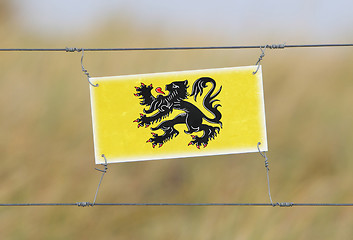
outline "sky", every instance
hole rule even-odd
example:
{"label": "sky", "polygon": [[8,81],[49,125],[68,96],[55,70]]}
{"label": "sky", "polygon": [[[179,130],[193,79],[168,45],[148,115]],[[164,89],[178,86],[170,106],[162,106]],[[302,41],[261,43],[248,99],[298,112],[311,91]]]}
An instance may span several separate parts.
{"label": "sky", "polygon": [[122,16],[130,18],[136,25],[146,29],[157,27],[170,36],[184,32],[211,34],[222,34],[229,37],[229,40],[241,42],[250,39],[261,39],[264,35],[282,42],[289,42],[293,39],[304,39],[315,42],[351,42],[353,35],[351,31],[353,24],[353,0],[298,0],[286,1],[274,0],[260,1],[254,0],[242,1],[236,0],[232,1],[228,0],[180,0],[176,1],[148,0],[119,0],[115,1],[103,0],[11,0],[14,7],[17,21],[20,27],[42,34],[64,34],[81,33],[100,26],[110,19]]}

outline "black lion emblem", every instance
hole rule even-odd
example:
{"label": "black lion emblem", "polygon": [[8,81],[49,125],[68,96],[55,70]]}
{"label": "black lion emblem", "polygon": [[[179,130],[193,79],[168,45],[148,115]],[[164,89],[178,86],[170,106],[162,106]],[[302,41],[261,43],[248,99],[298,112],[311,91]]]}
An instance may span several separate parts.
{"label": "black lion emblem", "polygon": [[[132,122],[138,122],[138,127],[148,127],[153,123],[158,122],[167,117],[172,113],[173,109],[182,110],[183,112],[171,120],[162,121],[157,127],[151,128],[152,131],[155,131],[160,129],[164,131],[164,135],[158,135],[153,132],[152,133],[153,137],[146,141],[152,143],[153,149],[157,144],[160,147],[166,142],[179,134],[179,132],[173,127],[178,124],[185,124],[188,130],[183,132],[188,134],[203,131],[203,135],[200,137],[192,135],[191,134],[192,140],[188,145],[195,145],[199,150],[201,146],[206,147],[211,139],[214,139],[217,135],[222,127],[221,119],[222,115],[218,109],[220,104],[212,105],[219,99],[215,99],[221,91],[222,85],[215,94],[213,94],[216,87],[216,83],[215,80],[209,77],[202,77],[195,81],[192,88],[192,92],[190,96],[194,96],[195,102],[198,95],[202,95],[207,83],[211,83],[212,87],[204,97],[203,102],[203,106],[215,117],[211,118],[207,117],[200,109],[191,103],[185,100],[189,95],[187,91],[188,85],[188,81],[175,81],[165,86],[165,88],[169,93],[164,96],[164,92],[159,87],[154,90],[159,93],[163,93],[154,98],[151,92],[153,88],[152,84],[148,86],[142,83],[140,87],[135,87],[136,91],[134,95],[139,97],[142,101],[139,103],[150,107],[143,110],[145,114],[140,113],[140,117]],[[220,127],[214,127],[203,123],[205,119],[208,123],[219,124]],[[153,114],[148,117],[147,114]]]}

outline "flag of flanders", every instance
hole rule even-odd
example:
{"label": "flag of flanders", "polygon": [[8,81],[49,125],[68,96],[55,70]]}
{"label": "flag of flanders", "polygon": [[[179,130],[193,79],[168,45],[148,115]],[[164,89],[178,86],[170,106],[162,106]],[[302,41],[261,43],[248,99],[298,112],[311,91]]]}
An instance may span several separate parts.
{"label": "flag of flanders", "polygon": [[263,88],[261,68],[255,75],[256,66],[160,73],[108,77],[90,78],[91,83],[99,85],[96,87],[90,86],[95,155],[96,164],[104,163],[103,153],[109,163],[119,162],[149,160],[241,153],[257,151],[257,143],[261,141],[261,149],[267,152],[267,144]]}

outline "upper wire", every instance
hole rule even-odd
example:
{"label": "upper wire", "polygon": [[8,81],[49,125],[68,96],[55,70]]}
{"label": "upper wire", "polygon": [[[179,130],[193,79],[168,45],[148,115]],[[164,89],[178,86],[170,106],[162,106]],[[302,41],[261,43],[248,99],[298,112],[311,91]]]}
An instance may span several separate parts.
{"label": "upper wire", "polygon": [[296,44],[292,45],[282,44],[260,45],[230,46],[207,46],[185,47],[147,47],[125,48],[0,48],[0,51],[8,51],[6,52],[15,51],[20,52],[24,51],[31,52],[39,51],[44,52],[61,52],[59,51],[68,52],[81,52],[82,50],[87,51],[160,51],[167,50],[165,51],[176,50],[206,50],[239,49],[252,49],[265,48],[274,49],[297,48],[307,48],[330,47],[353,47],[353,43],[345,43],[341,44],[333,43],[328,44]]}

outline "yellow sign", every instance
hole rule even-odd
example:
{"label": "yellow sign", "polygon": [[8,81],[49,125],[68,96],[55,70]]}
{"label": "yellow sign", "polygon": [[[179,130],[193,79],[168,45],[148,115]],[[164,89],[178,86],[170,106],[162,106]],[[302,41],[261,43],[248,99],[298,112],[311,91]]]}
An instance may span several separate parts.
{"label": "yellow sign", "polygon": [[99,84],[98,87],[90,87],[96,165],[104,163],[103,153],[109,163],[200,156],[253,152],[257,152],[257,143],[261,141],[261,149],[267,152],[267,145],[262,77],[261,69],[254,75],[257,66],[161,73],[95,78],[90,79],[93,84]]}

